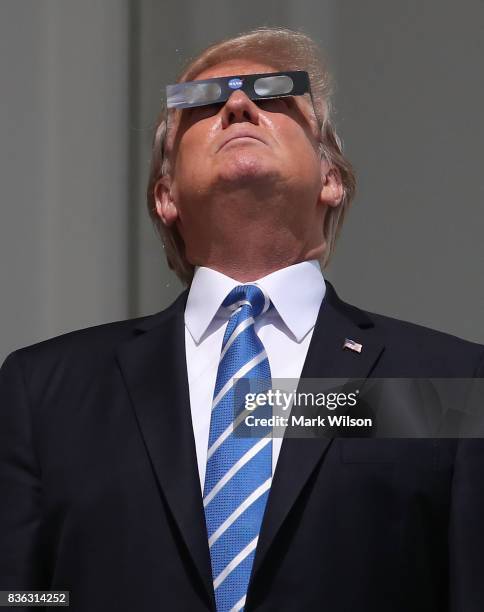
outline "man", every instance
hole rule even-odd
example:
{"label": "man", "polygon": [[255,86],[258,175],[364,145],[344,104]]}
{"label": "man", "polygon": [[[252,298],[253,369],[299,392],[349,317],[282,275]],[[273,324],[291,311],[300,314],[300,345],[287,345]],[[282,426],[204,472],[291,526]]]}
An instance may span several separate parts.
{"label": "man", "polygon": [[[235,374],[262,378],[471,377],[484,375],[484,348],[437,332],[362,311],[341,301],[321,274],[354,191],[354,179],[329,118],[328,79],[311,40],[300,34],[268,27],[210,47],[189,66],[168,98],[169,110],[156,131],[148,200],[150,210],[162,233],[169,263],[189,287],[168,309],[156,315],[75,332],[13,353],[3,366],[0,385],[1,589],[67,589],[73,610],[141,610],[386,611],[482,611],[484,604],[482,580],[484,537],[484,444],[479,440],[411,440],[238,438],[230,427],[230,395]],[[304,70],[311,78],[306,93],[295,93],[300,79],[304,90]]]}

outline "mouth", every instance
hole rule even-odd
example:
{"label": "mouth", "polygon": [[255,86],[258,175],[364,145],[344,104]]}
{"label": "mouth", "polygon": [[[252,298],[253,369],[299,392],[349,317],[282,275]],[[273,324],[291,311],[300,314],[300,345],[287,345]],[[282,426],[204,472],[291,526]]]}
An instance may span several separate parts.
{"label": "mouth", "polygon": [[217,150],[217,152],[224,148],[227,144],[232,143],[238,143],[242,144],[244,142],[259,142],[263,144],[268,144],[264,140],[252,134],[246,133],[241,132],[241,133],[234,134],[225,139],[222,143]]}

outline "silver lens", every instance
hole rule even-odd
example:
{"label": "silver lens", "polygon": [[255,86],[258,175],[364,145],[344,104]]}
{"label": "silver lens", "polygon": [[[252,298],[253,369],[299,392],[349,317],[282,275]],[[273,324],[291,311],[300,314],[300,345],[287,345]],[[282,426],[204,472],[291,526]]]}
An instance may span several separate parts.
{"label": "silver lens", "polygon": [[187,83],[183,83],[167,86],[167,108],[182,108],[193,105],[200,105],[213,103],[221,97],[221,86],[217,83],[202,83],[191,82]]}
{"label": "silver lens", "polygon": [[257,95],[262,96],[275,96],[288,94],[293,90],[294,84],[292,78],[286,75],[280,75],[278,76],[262,77],[256,80],[254,84],[254,90]]}

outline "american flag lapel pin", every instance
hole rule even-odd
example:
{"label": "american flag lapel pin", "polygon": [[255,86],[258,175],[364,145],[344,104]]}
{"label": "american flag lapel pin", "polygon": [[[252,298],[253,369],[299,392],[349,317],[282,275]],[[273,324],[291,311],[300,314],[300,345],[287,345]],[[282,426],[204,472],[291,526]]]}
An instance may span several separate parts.
{"label": "american flag lapel pin", "polygon": [[361,353],[363,346],[361,343],[355,342],[355,341],[351,339],[345,338],[343,346],[343,349],[348,349],[358,353]]}

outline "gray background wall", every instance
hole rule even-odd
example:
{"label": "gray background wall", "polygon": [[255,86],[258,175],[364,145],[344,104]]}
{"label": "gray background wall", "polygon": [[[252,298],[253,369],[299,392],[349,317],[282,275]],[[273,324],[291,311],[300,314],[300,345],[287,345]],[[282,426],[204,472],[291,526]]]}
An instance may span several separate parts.
{"label": "gray background wall", "polygon": [[182,287],[164,264],[162,249],[148,220],[144,200],[152,131],[164,85],[173,80],[183,61],[214,40],[260,25],[280,25],[303,29],[321,43],[329,55],[338,85],[335,100],[337,124],[359,178],[358,196],[346,223],[334,261],[327,273],[342,297],[367,309],[410,320],[484,343],[484,221],[482,165],[484,89],[482,76],[484,5],[482,0],[447,1],[441,0],[374,1],[342,0],[228,1],[82,0],[0,0],[0,161],[1,183],[0,236],[0,359],[13,349],[75,328],[157,311],[167,305]]}

